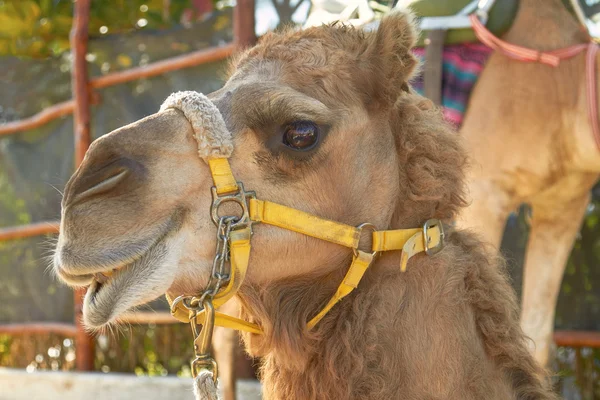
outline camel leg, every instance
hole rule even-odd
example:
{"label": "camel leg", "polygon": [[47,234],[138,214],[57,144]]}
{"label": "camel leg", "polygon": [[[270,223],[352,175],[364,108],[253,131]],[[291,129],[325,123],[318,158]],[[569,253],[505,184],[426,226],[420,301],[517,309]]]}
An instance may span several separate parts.
{"label": "camel leg", "polygon": [[[223,400],[236,400],[236,372],[235,363],[238,347],[238,336],[236,331],[220,327],[215,327],[213,338],[213,349],[219,370],[219,383],[221,387],[223,395]],[[231,301],[220,307],[219,311],[231,315],[237,315],[239,312],[237,302]]]}
{"label": "camel leg", "polygon": [[575,199],[556,201],[556,197],[552,196],[552,201],[547,202],[532,203],[533,214],[524,270],[521,321],[521,325],[526,335],[532,339],[531,349],[538,362],[542,365],[547,365],[551,346],[553,346],[553,329],[556,303],[566,264],[590,198],[589,191]]}

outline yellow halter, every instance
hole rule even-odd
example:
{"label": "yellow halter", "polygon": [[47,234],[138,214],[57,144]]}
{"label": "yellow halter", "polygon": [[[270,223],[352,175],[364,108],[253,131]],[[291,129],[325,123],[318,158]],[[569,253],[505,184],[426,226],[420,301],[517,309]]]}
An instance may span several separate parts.
{"label": "yellow halter", "polygon": [[[439,252],[444,246],[444,235],[442,223],[436,219],[429,220],[420,228],[378,231],[372,224],[363,224],[356,227],[328,220],[272,202],[257,199],[253,192],[245,192],[242,183],[236,181],[226,158],[213,158],[208,161],[214,184],[211,214],[214,222],[218,222],[218,208],[221,203],[234,201],[242,207],[243,213],[234,224],[229,240],[230,269],[228,285],[214,295],[212,305],[216,308],[224,304],[236,294],[245,279],[251,247],[250,240],[252,233],[251,228],[253,223],[265,223],[351,248],[354,252],[353,260],[342,282],[333,296],[320,312],[307,323],[309,329],[313,328],[337,302],[352,292],[357,286],[378,252],[401,250],[400,271],[405,272],[409,259],[417,253],[424,252],[429,255]],[[167,296],[173,316],[181,322],[189,322],[192,317],[198,325],[206,324],[205,310],[191,313],[183,296],[173,300]],[[264,333],[259,325],[216,312],[214,318],[214,325],[257,334]],[[358,249],[362,229],[372,229],[372,253],[367,253]]]}

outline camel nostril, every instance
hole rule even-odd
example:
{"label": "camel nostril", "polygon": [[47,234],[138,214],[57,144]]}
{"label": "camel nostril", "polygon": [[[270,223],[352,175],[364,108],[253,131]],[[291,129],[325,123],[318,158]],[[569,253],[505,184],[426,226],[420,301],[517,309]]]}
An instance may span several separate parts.
{"label": "camel nostril", "polygon": [[[120,157],[102,157],[92,154],[69,181],[66,186],[63,201],[63,208],[83,200],[87,200],[95,196],[111,191],[111,194],[118,195],[128,192],[139,186],[142,182],[147,173],[143,164],[130,158]],[[126,180],[129,185],[122,185]],[[133,176],[137,179],[128,179]]]}
{"label": "camel nostril", "polygon": [[90,185],[81,192],[74,195],[72,201],[74,203],[90,197],[98,195],[109,191],[114,188],[128,176],[130,171],[124,168],[119,168],[106,177]]}

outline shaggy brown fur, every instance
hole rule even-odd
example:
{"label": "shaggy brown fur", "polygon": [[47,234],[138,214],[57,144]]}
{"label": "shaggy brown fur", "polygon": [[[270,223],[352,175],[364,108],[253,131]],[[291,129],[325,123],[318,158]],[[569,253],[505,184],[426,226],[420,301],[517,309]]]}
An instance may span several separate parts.
{"label": "shaggy brown fur", "polygon": [[406,87],[406,83],[417,65],[417,60],[409,50],[416,43],[412,24],[405,19],[389,18],[388,23],[381,26],[376,33],[368,33],[352,27],[336,23],[326,26],[299,31],[290,30],[282,33],[269,33],[262,37],[259,45],[238,56],[230,65],[231,78],[242,77],[251,71],[261,68],[266,61],[276,60],[280,62],[282,76],[293,80],[294,86],[303,83],[302,91],[328,105],[339,107],[340,102],[351,106],[361,102],[376,111],[379,107],[387,108],[397,100],[399,87]]}
{"label": "shaggy brown fur", "polygon": [[[244,335],[250,354],[264,356],[262,371],[266,399],[554,399],[544,382],[544,373],[527,351],[524,336],[519,327],[516,300],[505,276],[503,262],[491,256],[478,239],[466,232],[451,232],[446,249],[436,257],[419,256],[410,262],[408,273],[402,274],[397,271],[398,255],[384,255],[367,274],[356,291],[337,305],[315,329],[308,331],[305,324],[326,302],[342,278],[349,261],[330,267],[334,272],[278,281],[266,286],[255,286],[242,291],[243,316],[262,324],[265,336]],[[244,74],[270,60],[282,60],[296,86],[300,80],[312,81],[318,85],[298,85],[314,96],[331,104],[362,101],[392,128],[397,148],[401,192],[389,228],[416,227],[428,218],[452,219],[465,204],[462,185],[465,156],[458,139],[442,121],[438,111],[425,99],[399,90],[411,75],[415,62],[408,50],[414,43],[410,24],[402,17],[383,25],[376,37],[349,28],[332,27],[296,33],[271,34],[235,64],[236,74]]]}

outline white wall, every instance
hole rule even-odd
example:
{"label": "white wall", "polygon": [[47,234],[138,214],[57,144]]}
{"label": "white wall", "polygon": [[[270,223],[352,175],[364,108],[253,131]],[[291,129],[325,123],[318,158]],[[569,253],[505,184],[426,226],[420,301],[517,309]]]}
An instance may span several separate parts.
{"label": "white wall", "polygon": [[[119,374],[52,372],[40,372],[28,373],[23,370],[0,368],[0,400],[131,400],[135,399],[154,400],[194,400],[191,378],[164,377],[139,377],[129,374]],[[239,381],[238,386],[238,400],[260,400],[260,385],[255,381]]]}

